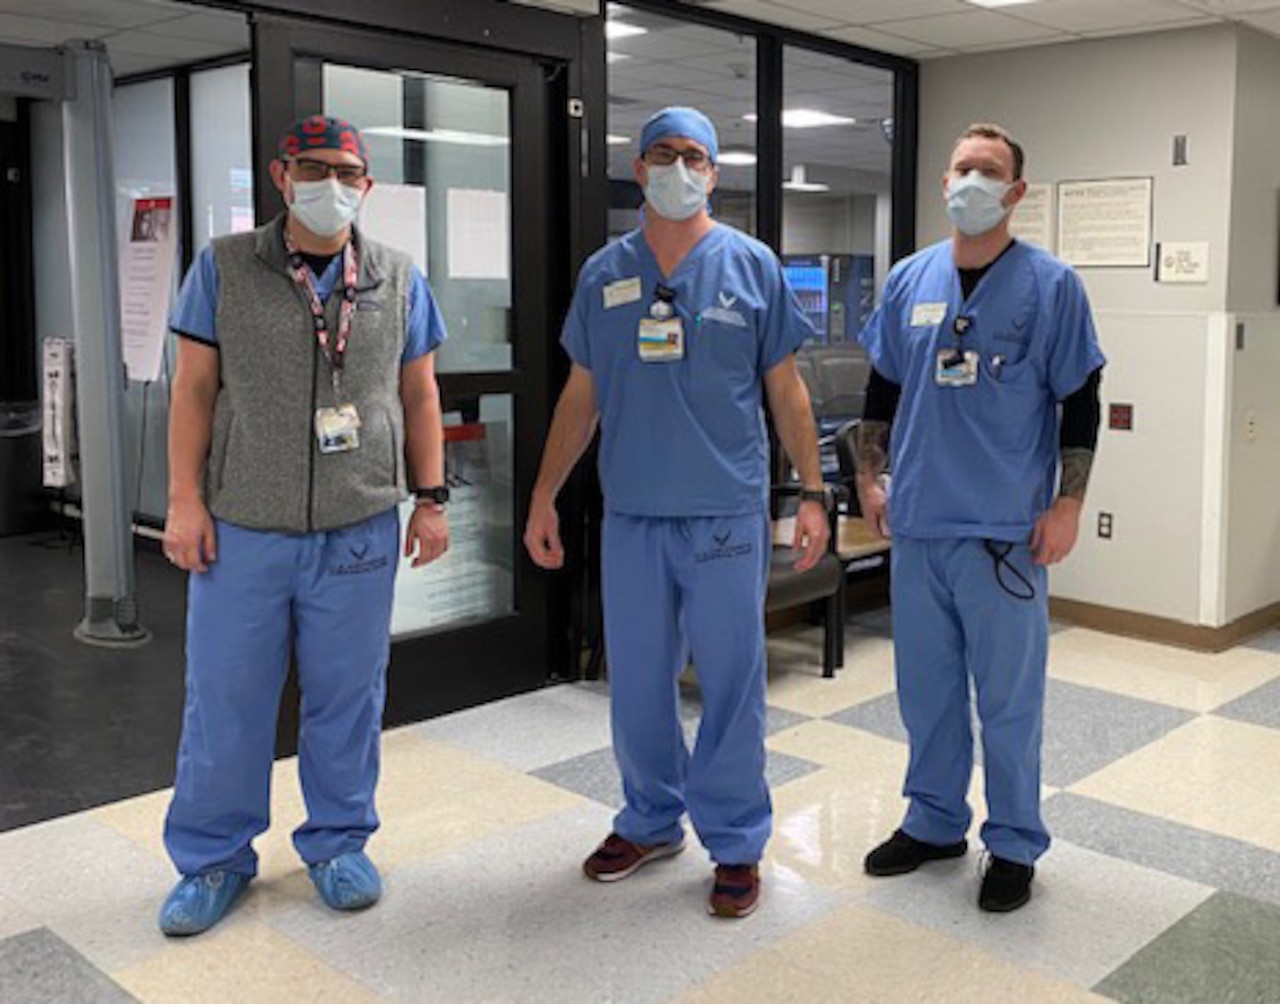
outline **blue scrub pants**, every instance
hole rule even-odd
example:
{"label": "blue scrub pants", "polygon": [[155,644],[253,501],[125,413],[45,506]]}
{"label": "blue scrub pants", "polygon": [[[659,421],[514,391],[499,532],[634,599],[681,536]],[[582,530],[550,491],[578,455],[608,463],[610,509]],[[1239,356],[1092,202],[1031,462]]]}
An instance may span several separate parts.
{"label": "blue scrub pants", "polygon": [[[1030,865],[1049,848],[1049,836],[1040,814],[1040,763],[1048,636],[1047,569],[1034,565],[1027,545],[1015,545],[1007,559],[1035,589],[1035,599],[1017,599],[1001,588],[992,556],[978,539],[920,539],[893,537],[891,597],[899,706],[911,743],[904,794],[911,802],[902,828],[915,839],[940,845],[962,840],[972,820],[966,798],[973,764],[969,679],[973,680],[982,732],[988,818],[980,832],[988,851],[1001,858]],[[1000,577],[1012,590],[1026,594],[1029,588],[1005,566]]]}
{"label": "blue scrub pants", "polygon": [[309,817],[292,835],[299,854],[308,865],[361,849],[379,823],[374,809],[394,582],[399,556],[398,512],[394,509],[337,531],[292,535],[251,530],[217,521],[218,558],[206,573],[189,575],[186,701],[175,788],[165,827],[165,845],[179,873],[191,875],[222,869],[254,876],[258,861],[250,841],[268,828],[270,783],[279,701],[293,646],[302,696],[298,770]]}
{"label": "blue scrub pants", "polygon": [[[602,530],[603,603],[610,682],[613,741],[627,803],[614,820],[616,833],[644,846],[681,839],[681,819],[686,809],[701,841],[718,864],[749,864],[759,861],[771,831],[772,808],[765,776],[765,690],[764,603],[770,552],[770,528],[766,514],[707,518],[642,518],[607,513]],[[702,697],[703,714],[692,756],[687,749],[679,717],[679,677],[692,653]]]}

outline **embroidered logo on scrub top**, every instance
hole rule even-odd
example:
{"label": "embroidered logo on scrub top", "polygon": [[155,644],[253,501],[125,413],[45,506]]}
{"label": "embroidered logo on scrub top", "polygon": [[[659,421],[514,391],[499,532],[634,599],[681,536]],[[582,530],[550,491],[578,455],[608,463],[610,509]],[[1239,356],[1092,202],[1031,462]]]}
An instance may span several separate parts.
{"label": "embroidered logo on scrub top", "polygon": [[738,297],[722,292],[719,296],[719,305],[705,309],[701,315],[704,320],[715,321],[737,327],[747,327],[748,323],[745,317],[740,311],[733,309],[737,302]]}

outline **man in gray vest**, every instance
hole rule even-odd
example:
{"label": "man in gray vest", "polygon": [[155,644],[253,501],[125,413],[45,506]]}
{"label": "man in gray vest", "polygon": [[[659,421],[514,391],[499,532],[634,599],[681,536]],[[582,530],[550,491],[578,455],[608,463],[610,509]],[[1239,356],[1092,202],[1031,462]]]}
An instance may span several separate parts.
{"label": "man in gray vest", "polygon": [[365,238],[352,224],[372,184],[365,141],[350,123],[314,115],[295,124],[284,137],[270,174],[289,209],[261,229],[212,241],[186,276],[170,325],[180,337],[169,430],[170,497],[163,546],[169,560],[189,573],[186,703],[175,788],[165,827],[166,848],[182,877],[162,906],[158,924],[167,936],[198,934],[219,922],[257,871],[252,841],[269,824],[269,790],[279,698],[293,650],[302,694],[298,768],[309,816],[293,840],[323,901],[334,910],[359,910],[378,901],[382,881],[362,848],[378,824],[374,803],[395,575],[400,553],[398,505],[413,484],[417,501],[402,548],[415,567],[440,557],[448,547],[441,410],[432,354],[445,337],[444,323],[423,277],[407,256]]}

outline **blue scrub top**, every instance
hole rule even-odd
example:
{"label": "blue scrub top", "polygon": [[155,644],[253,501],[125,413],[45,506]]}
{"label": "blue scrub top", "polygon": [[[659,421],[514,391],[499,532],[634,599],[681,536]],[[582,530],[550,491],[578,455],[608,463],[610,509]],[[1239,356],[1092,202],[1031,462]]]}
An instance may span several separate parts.
{"label": "blue scrub top", "polygon": [[[950,239],[931,246],[897,264],[887,278],[882,302],[859,337],[879,373],[903,388],[891,436],[889,521],[892,533],[921,538],[979,537],[1012,542],[1027,541],[1038,518],[1052,504],[1059,458],[1059,403],[1082,386],[1091,372],[1105,364],[1082,283],[1070,267],[1038,248],[1017,241],[983,276],[968,301],[963,297]],[[939,386],[936,377],[938,354],[958,346],[980,354],[977,383],[963,387]],[[956,318],[967,317],[971,325],[961,338],[955,334]]]}
{"label": "blue scrub top", "polygon": [[[216,317],[219,298],[219,278],[212,245],[206,245],[186,275],[170,317],[170,328],[179,334],[213,346],[217,345]],[[447,337],[444,321],[424,276],[417,267],[413,265],[408,296],[408,319],[405,344],[401,364],[406,364],[436,349]],[[317,294],[325,302],[341,279],[342,255],[336,255],[321,276],[313,276]]]}
{"label": "blue scrub top", "polygon": [[[735,515],[764,511],[768,498],[768,443],[762,408],[763,375],[796,351],[813,333],[770,248],[726,225],[718,224],[685,256],[671,276],[664,277],[642,231],[636,230],[594,254],[583,267],[562,334],[562,344],[574,362],[591,372],[601,419],[600,477],[608,510],[632,516],[675,517]],[[674,362],[644,362],[639,355],[637,337],[641,319],[649,315],[659,283],[674,291],[674,309],[684,325],[684,358]],[[623,282],[639,279],[639,298],[609,306]]]}

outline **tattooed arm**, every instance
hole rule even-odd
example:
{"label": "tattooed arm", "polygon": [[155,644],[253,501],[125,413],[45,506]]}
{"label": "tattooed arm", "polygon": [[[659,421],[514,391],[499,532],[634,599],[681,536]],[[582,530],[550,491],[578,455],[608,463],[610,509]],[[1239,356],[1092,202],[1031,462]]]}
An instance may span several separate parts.
{"label": "tattooed arm", "polygon": [[873,369],[868,382],[866,405],[863,418],[855,431],[855,445],[857,469],[856,487],[863,518],[874,535],[887,538],[889,534],[883,475],[887,469],[890,433],[901,392],[901,386],[891,382]]}
{"label": "tattooed arm", "polygon": [[1062,561],[1073,549],[1078,536],[1079,520],[1093,463],[1100,422],[1100,392],[1101,369],[1092,372],[1082,387],[1063,401],[1060,441],[1061,475],[1059,494],[1052,507],[1037,522],[1030,545],[1037,563],[1047,565]]}

